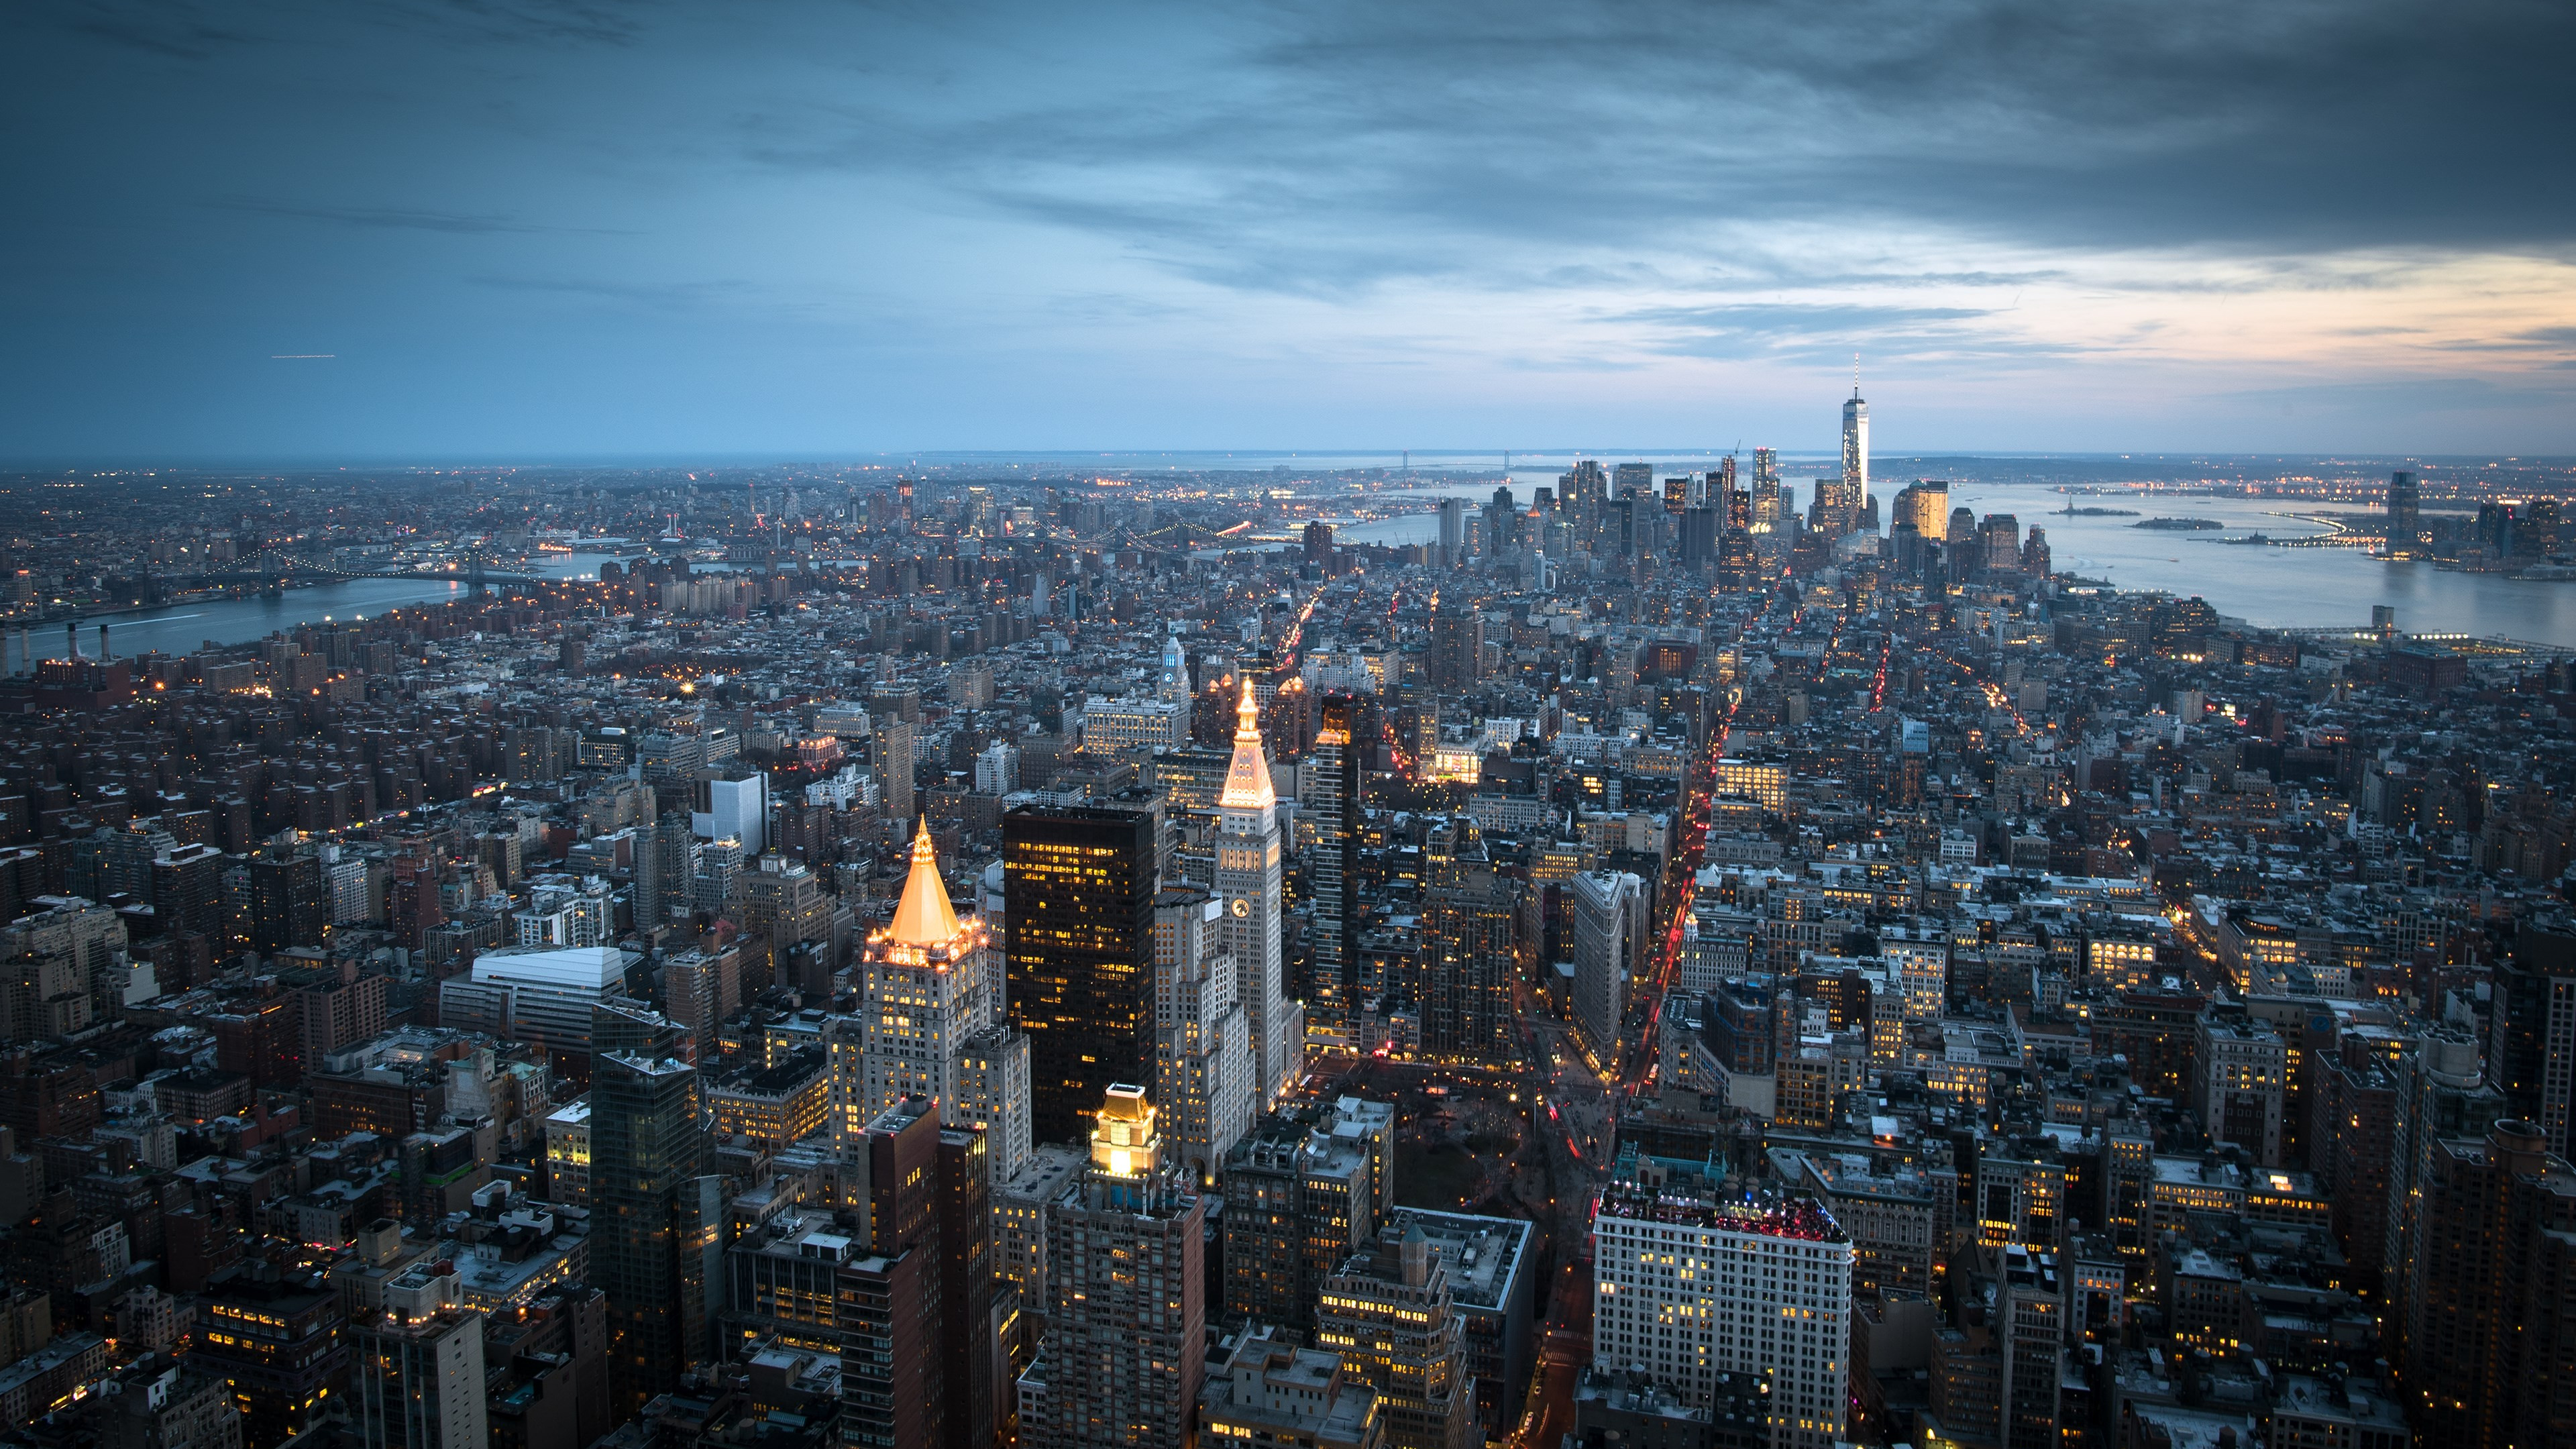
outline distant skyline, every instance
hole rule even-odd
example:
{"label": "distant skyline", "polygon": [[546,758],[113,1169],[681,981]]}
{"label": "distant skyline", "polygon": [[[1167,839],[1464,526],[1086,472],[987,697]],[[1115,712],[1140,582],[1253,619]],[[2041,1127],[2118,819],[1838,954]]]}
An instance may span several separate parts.
{"label": "distant skyline", "polygon": [[2543,3],[2054,6],[2033,0],[1952,3],[1107,5],[593,4],[585,0],[203,3],[192,0],[35,0],[13,11],[0,59],[11,226],[0,230],[0,463],[451,461],[1390,447],[1539,451],[1581,438],[1707,439],[1830,454],[1858,351],[1877,453],[2576,454],[2576,87],[2576,10]]}

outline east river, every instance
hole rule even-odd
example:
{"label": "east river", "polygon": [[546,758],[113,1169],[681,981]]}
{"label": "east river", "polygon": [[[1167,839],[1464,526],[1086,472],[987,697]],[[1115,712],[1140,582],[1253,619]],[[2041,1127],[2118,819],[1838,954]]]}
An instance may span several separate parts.
{"label": "east river", "polygon": [[[2013,514],[2022,528],[2043,527],[2057,568],[2129,590],[2203,596],[2219,613],[2262,627],[2366,626],[2374,605],[2392,606],[2403,631],[2507,637],[2576,649],[2576,582],[2544,582],[2440,569],[2430,563],[2382,561],[2353,546],[2292,548],[2220,544],[2216,539],[2258,533],[2277,539],[2317,536],[2329,528],[2291,516],[2309,507],[2297,501],[2115,491],[2071,495],[2040,487],[1952,483],[1951,506]],[[1342,526],[1336,535],[1357,542],[1411,544],[1437,541],[1437,515],[1425,512]],[[2149,517],[2203,518],[2225,524],[2225,533],[2150,530],[2133,526]],[[1513,470],[1514,500],[1526,508],[1536,487],[1554,487],[1556,472]],[[1414,497],[1459,496],[1480,507],[1494,483],[1412,489]],[[1787,459],[1783,468],[1802,508],[1813,487],[1800,459]],[[2069,516],[2060,510],[2074,506],[2134,510],[2135,516]],[[1884,510],[1904,480],[1873,478],[1873,490]]]}
{"label": "east river", "polygon": [[[246,643],[307,624],[368,618],[396,608],[448,602],[465,597],[470,587],[460,579],[424,576],[418,579],[359,579],[284,590],[279,595],[181,604],[164,609],[87,616],[78,625],[79,648],[84,656],[96,657],[100,624],[109,626],[111,653],[120,658],[151,652],[183,656],[207,646]],[[524,571],[562,579],[596,575],[607,554],[576,553],[536,555]],[[29,641],[37,657],[58,657],[64,641],[64,623],[29,625]]]}

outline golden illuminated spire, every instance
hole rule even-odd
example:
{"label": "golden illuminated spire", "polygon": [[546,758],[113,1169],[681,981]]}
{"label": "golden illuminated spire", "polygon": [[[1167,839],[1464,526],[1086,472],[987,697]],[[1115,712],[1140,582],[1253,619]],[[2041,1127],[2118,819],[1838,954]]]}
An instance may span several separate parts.
{"label": "golden illuminated spire", "polygon": [[895,944],[922,947],[949,945],[959,933],[959,923],[938,870],[935,847],[924,816],[912,848],[912,866],[887,938]]}
{"label": "golden illuminated spire", "polygon": [[1238,725],[1227,779],[1219,798],[1220,809],[1268,810],[1275,807],[1276,797],[1262,743],[1252,682],[1248,674],[1244,681],[1238,709]]}

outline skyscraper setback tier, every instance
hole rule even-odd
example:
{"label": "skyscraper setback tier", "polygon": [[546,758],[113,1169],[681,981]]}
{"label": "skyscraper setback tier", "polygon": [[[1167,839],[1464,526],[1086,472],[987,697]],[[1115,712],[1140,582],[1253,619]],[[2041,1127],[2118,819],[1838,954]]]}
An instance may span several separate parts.
{"label": "skyscraper setback tier", "polygon": [[1433,1251],[1419,1224],[1385,1228],[1364,1251],[1349,1256],[1323,1284],[1318,1298],[1316,1344],[1341,1354],[1345,1370],[1376,1388],[1391,1443],[1411,1449],[1462,1449],[1483,1437],[1476,1424],[1473,1379],[1465,1372],[1464,1325],[1452,1299],[1448,1263]]}
{"label": "skyscraper setback tier", "polygon": [[1003,816],[1006,964],[1011,1026],[1029,1038],[1030,1117],[1036,1141],[1077,1139],[1110,1083],[1151,1081],[1154,1045],[1153,901],[1158,875],[1152,814],[1095,806],[1027,806]]}
{"label": "skyscraper setback tier", "polygon": [[1266,1116],[1233,1148],[1224,1165],[1224,1310],[1229,1322],[1245,1318],[1300,1329],[1311,1327],[1324,1281],[1350,1256],[1374,1239],[1379,1215],[1375,1191],[1384,1143],[1341,1131],[1318,1107],[1305,1106]]}

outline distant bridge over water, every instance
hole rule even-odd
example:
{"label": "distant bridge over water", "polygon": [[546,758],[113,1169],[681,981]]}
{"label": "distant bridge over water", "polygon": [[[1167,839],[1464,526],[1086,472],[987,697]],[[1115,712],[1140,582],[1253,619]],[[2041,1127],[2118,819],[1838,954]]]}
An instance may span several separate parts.
{"label": "distant bridge over water", "polygon": [[2576,656],[2576,647],[2500,636],[2482,636],[2453,632],[2416,632],[2362,625],[2336,626],[2296,626],[2277,628],[2273,632],[2326,642],[2361,643],[2425,644],[2472,656],[2500,656],[2533,655],[2555,657]]}
{"label": "distant bridge over water", "polygon": [[482,551],[469,551],[449,560],[445,570],[410,567],[351,569],[273,546],[234,560],[227,566],[189,577],[184,582],[190,586],[215,585],[263,585],[296,581],[311,582],[366,579],[393,579],[425,582],[456,581],[479,587],[489,584],[524,584],[548,581],[545,576],[493,569]]}

